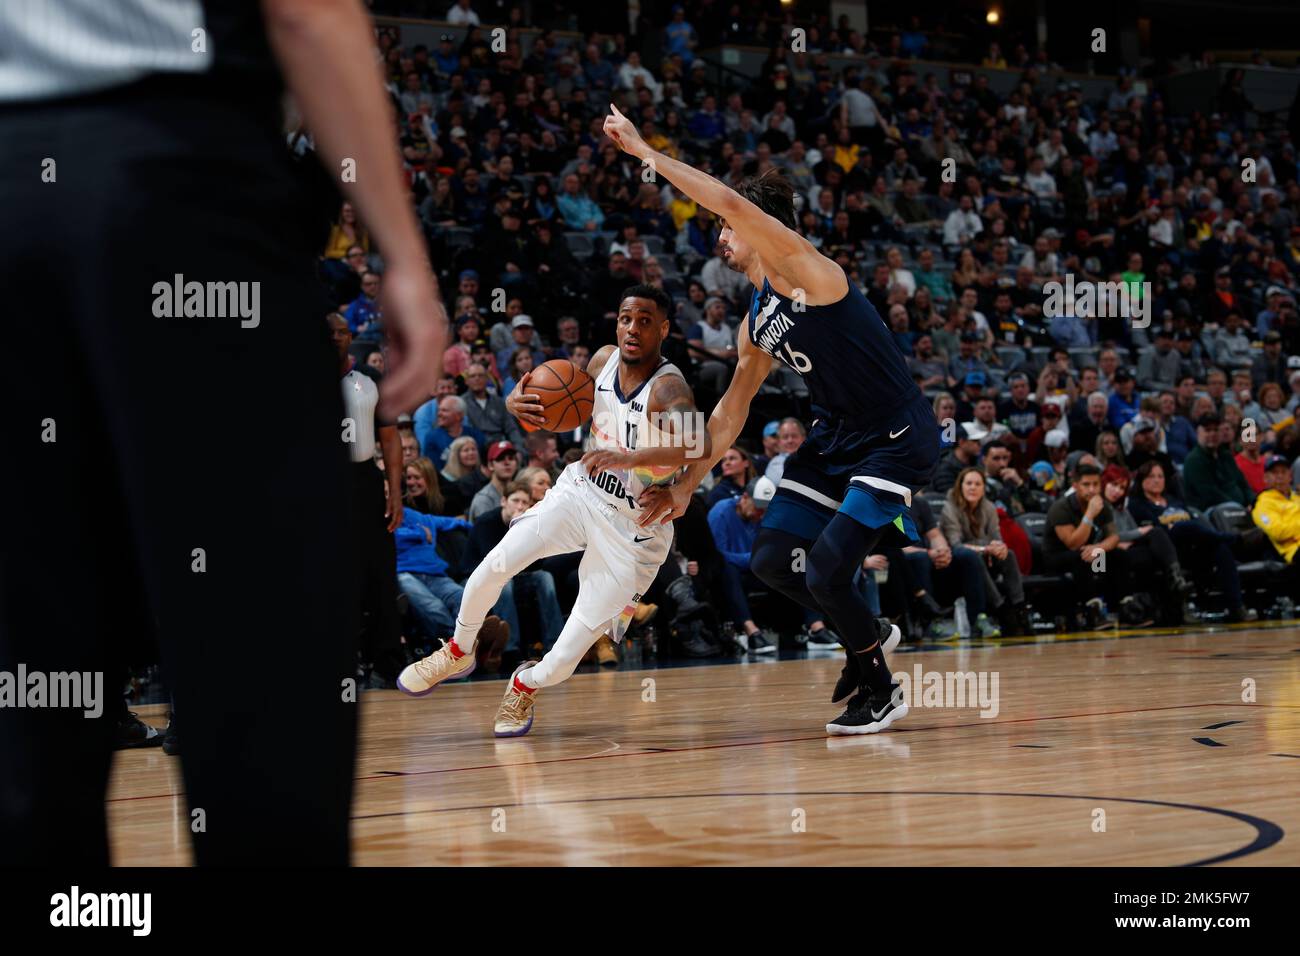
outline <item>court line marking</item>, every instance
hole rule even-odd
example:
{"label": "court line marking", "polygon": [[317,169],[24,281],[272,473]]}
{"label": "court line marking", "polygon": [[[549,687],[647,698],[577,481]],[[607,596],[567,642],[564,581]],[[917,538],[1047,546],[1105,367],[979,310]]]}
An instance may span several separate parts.
{"label": "court line marking", "polygon": [[[899,727],[891,729],[890,734],[917,733],[935,730],[992,727],[1021,723],[1093,717],[1125,715],[1210,707],[1238,707],[1292,709],[1290,705],[1203,702],[1148,708],[995,720],[989,720],[918,727]],[[666,753],[679,754],[720,749],[763,746],[774,744],[827,740],[827,734],[739,741],[675,748],[650,748],[586,755],[550,758],[526,762],[531,766],[588,760],[646,756]],[[493,763],[482,765],[396,772],[402,777],[410,777],[472,771],[500,769],[514,764]],[[170,798],[184,795],[184,790],[172,793],[113,798],[105,802],[111,803]],[[353,777],[354,781],[394,779],[393,772],[375,771],[369,774]]]}
{"label": "court line marking", "polygon": [[[1071,714],[935,725],[922,727],[899,727],[891,729],[890,734],[917,733],[935,730],[992,727],[1021,723],[1092,717],[1125,715],[1210,707],[1242,707],[1276,709],[1295,709],[1292,705],[1205,702],[1125,710]],[[651,747],[590,755],[560,757],[526,762],[531,766],[588,760],[646,756],[665,753],[678,754],[712,750],[762,746],[785,743],[828,740],[827,734],[728,742],[690,747],[670,748]],[[491,763],[493,764],[395,772],[397,776],[408,777],[496,769],[518,764]],[[184,790],[171,793],[112,798],[105,802],[111,803],[170,798],[184,795]],[[354,781],[394,779],[394,772],[375,771],[369,774],[353,777]]]}
{"label": "court line marking", "polygon": [[1146,805],[1214,814],[1247,824],[1255,830],[1255,840],[1234,850],[1191,862],[1177,865],[1183,867],[1201,867],[1228,861],[1263,851],[1281,842],[1286,833],[1281,826],[1271,821],[1242,812],[1201,805],[1137,798],[1063,794],[969,791],[936,791],[880,790],[876,791],[770,791],[595,797],[521,803],[492,804],[397,811],[353,816],[352,820],[362,820],[503,808],[521,808],[580,804],[653,800],[792,796],[910,796],[1007,797],[1078,800]]}

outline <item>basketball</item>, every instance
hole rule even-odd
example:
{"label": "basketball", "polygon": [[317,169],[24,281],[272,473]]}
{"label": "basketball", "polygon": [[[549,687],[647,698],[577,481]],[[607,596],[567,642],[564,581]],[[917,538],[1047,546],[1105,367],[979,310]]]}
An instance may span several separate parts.
{"label": "basketball", "polygon": [[[544,363],[533,371],[525,392],[538,395],[546,422],[545,429],[554,432],[567,432],[582,426],[591,418],[594,404],[594,379],[568,359],[554,359]],[[521,421],[521,425],[528,431],[539,430],[534,426]]]}

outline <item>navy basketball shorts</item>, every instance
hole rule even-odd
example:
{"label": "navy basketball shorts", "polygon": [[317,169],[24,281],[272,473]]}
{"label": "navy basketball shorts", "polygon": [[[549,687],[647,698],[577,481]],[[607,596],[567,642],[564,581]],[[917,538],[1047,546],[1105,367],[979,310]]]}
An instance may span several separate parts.
{"label": "navy basketball shorts", "polygon": [[836,513],[843,512],[868,528],[893,527],[911,542],[921,540],[910,515],[912,493],[928,484],[939,456],[940,435],[930,404],[922,399],[908,402],[893,415],[884,417],[879,424],[865,426],[843,420],[817,419],[801,447],[787,458],[777,492],[766,510],[761,526],[816,540]]}

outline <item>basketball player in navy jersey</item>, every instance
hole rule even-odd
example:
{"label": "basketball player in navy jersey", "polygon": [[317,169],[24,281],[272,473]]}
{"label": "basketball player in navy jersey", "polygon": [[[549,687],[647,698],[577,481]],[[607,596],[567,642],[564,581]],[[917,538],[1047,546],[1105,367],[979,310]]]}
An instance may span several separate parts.
{"label": "basketball player in navy jersey", "polygon": [[887,666],[884,653],[899,641],[898,629],[884,619],[874,620],[853,579],[866,557],[896,532],[918,540],[909,512],[912,493],[927,483],[938,457],[939,435],[933,412],[907,369],[906,361],[878,312],[847,278],[843,270],[796,231],[792,187],[776,169],[740,183],[734,190],[703,172],[650,149],[627,118],[613,106],[603,128],[622,150],[641,160],[723,221],[720,239],[728,266],[747,275],[755,288],[748,316],[738,331],[738,363],[730,385],[708,421],[712,455],[695,460],[674,486],[646,490],[644,522],[668,520],[684,513],[690,494],[743,429],[750,403],[778,358],[799,373],[807,384],[816,418],[804,444],[790,456],[753,548],[752,569],[765,582],[790,597],[829,616],[846,647],[847,662],[831,701],[850,698],[844,713],[826,726],[829,734],[876,733],[906,715],[907,705]]}

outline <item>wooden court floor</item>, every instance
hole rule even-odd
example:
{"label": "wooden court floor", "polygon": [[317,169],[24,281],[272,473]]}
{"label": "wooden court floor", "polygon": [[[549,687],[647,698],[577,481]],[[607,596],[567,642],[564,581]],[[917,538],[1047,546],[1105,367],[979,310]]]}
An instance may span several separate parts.
{"label": "wooden court floor", "polygon": [[[841,711],[828,700],[843,657],[579,675],[540,694],[535,729],[527,738],[496,741],[490,723],[504,685],[493,680],[443,687],[421,700],[386,691],[364,694],[353,830],[358,865],[1300,865],[1300,626],[1258,627],[1189,634],[957,646],[894,654],[890,665],[913,681],[911,714],[887,733],[868,737],[827,738],[823,724]],[[184,803],[176,760],[154,750],[118,754],[109,802],[115,863],[126,865],[183,865],[189,861]],[[940,699],[934,676],[950,673],[985,674],[985,701]],[[142,716],[161,724],[161,708],[144,708]]]}

